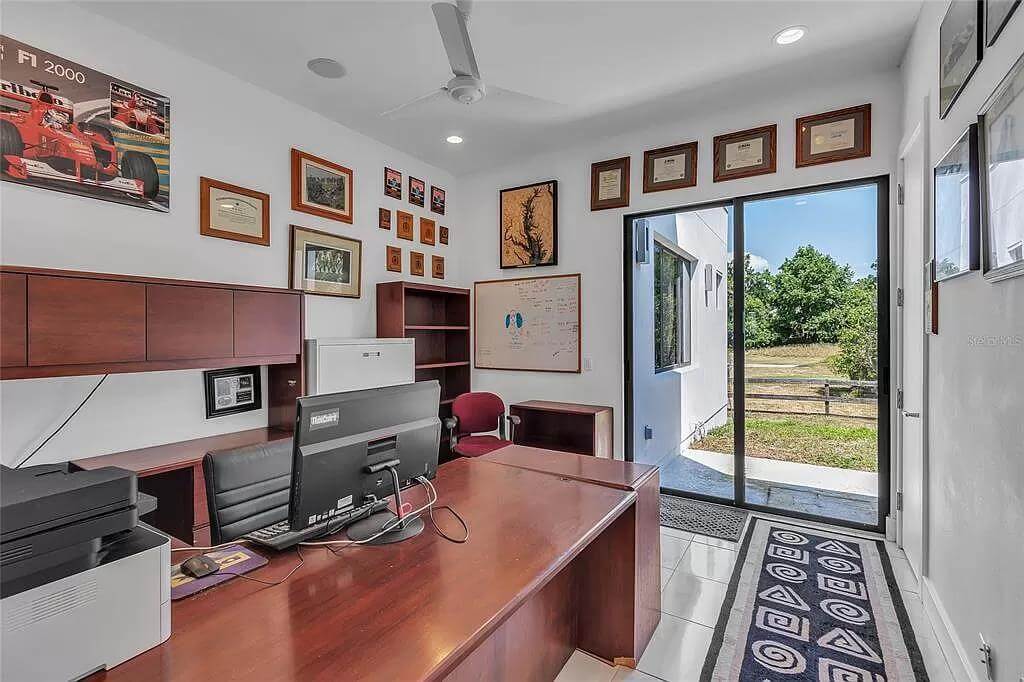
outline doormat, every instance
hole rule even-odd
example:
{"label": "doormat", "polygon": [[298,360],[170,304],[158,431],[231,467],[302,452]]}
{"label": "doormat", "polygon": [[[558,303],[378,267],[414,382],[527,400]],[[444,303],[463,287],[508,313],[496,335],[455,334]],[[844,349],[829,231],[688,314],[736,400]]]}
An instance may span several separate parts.
{"label": "doormat", "polygon": [[660,519],[661,525],[731,541],[739,541],[748,516],[748,512],[734,508],[666,494],[661,494]]}
{"label": "doormat", "polygon": [[755,517],[745,535],[700,679],[704,682],[777,679],[873,682],[929,679],[883,542]]}

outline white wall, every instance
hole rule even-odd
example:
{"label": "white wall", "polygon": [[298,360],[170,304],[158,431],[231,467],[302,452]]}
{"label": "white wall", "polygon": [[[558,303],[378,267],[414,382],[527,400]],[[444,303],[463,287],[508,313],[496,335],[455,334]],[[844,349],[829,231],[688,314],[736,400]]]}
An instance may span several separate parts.
{"label": "white wall", "polygon": [[[593,370],[579,375],[473,370],[474,389],[495,391],[508,402],[539,398],[611,405],[615,408],[616,456],[623,456],[623,258],[623,216],[628,213],[700,203],[717,199],[891,173],[895,173],[902,101],[898,72],[839,75],[832,71],[824,75],[790,80],[786,86],[750,84],[699,102],[695,96],[675,124],[639,131],[499,167],[492,171],[459,178],[460,203],[457,224],[473,227],[468,253],[478,254],[464,264],[461,272],[467,282],[495,278],[581,272],[583,284],[583,356],[592,361]],[[549,179],[559,180],[559,266],[505,271],[498,268],[498,189]],[[873,154],[870,158],[795,169],[795,117],[866,103],[873,104],[872,140]],[[778,124],[778,173],[746,179],[712,183],[712,136],[773,122]],[[650,194],[642,194],[642,151],[690,140],[698,140],[698,187]],[[631,154],[631,205],[626,209],[590,212],[590,163]]]}
{"label": "white wall", "polygon": [[[656,373],[654,367],[654,262],[634,265],[633,314],[633,382],[637,425],[633,433],[635,461],[657,463],[689,444],[690,435],[699,424],[709,429],[726,422],[728,368],[727,363],[727,298],[726,285],[729,217],[724,207],[705,210],[659,216],[648,221],[652,232],[648,246],[653,250],[653,231],[663,236],[695,258],[689,292],[691,311],[691,363],[683,367]],[[722,276],[722,284],[716,293],[714,272],[711,293],[705,291],[705,267],[709,265]],[[645,425],[653,427],[653,438],[646,441],[643,430]]]}
{"label": "white wall", "polygon": [[[996,680],[1016,682],[1024,670],[1024,454],[1024,278],[989,284],[978,272],[939,284],[939,335],[929,337],[928,454],[929,538],[927,587],[947,614],[960,650],[946,653],[965,659],[974,679],[985,679],[984,667],[977,661],[978,633],[983,633],[995,651]],[[1021,54],[1024,43],[1024,8],[1019,8],[994,46],[987,50],[982,63],[944,121],[936,114],[938,33],[946,3],[925,3],[902,66],[904,90],[904,134],[909,134],[918,123],[924,96],[930,97],[930,163],[932,167],[975,119],[986,99]],[[967,675],[951,660],[955,679],[967,679]]]}
{"label": "white wall", "polygon": [[[171,211],[165,214],[8,183],[0,184],[0,263],[282,287],[288,286],[289,224],[298,224],[363,240],[363,291],[361,300],[308,296],[306,319],[306,336],[373,336],[375,332],[375,283],[408,276],[408,243],[377,228],[378,206],[396,208],[404,204],[382,195],[383,166],[390,166],[447,189],[449,219],[458,199],[452,176],[267,92],[75,6],[52,3],[2,3],[4,34],[170,96],[172,104]],[[58,461],[266,425],[266,410],[210,420],[204,418],[201,371],[112,375],[65,430],[31,461]],[[100,377],[9,381],[0,384],[1,454],[3,463],[16,461],[62,421]],[[202,175],[271,193],[271,247],[264,247],[202,236],[198,232],[198,176]],[[353,168],[355,221],[349,225],[290,210],[289,150],[293,146]],[[466,240],[455,222],[438,221],[452,227],[452,246],[415,246],[420,251],[446,256],[447,284],[460,281],[460,253],[466,253]],[[405,274],[385,272],[385,243],[399,243],[403,249]],[[414,206],[416,215],[432,215]]]}

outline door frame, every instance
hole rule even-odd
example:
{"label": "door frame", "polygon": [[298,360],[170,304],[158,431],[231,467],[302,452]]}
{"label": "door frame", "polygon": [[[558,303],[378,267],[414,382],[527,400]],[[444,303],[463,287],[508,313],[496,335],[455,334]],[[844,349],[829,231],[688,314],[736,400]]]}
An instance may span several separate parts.
{"label": "door frame", "polygon": [[[864,524],[749,503],[745,501],[745,419],[734,420],[734,495],[732,501],[701,494],[662,488],[662,491],[704,501],[816,522],[821,522],[884,534],[889,513],[893,479],[892,474],[891,394],[892,348],[890,343],[891,309],[890,215],[892,202],[889,173],[855,179],[806,186],[632,213],[623,216],[623,298],[624,456],[626,461],[634,461],[633,441],[635,425],[633,398],[633,310],[634,220],[719,207],[732,207],[734,291],[743,291],[744,229],[744,207],[746,203],[767,199],[876,185],[879,198],[876,217],[878,274],[878,476],[878,516],[876,524]],[[739,362],[733,368],[733,413],[745,414],[745,363]],[[743,339],[743,296],[734,297],[733,339]]]}

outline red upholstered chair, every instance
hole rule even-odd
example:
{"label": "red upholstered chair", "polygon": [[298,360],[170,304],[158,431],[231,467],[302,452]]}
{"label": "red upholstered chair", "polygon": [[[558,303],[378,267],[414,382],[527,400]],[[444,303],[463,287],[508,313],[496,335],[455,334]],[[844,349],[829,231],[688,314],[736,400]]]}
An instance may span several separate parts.
{"label": "red upholstered chair", "polygon": [[[506,437],[505,421],[510,423],[510,438],[512,437],[511,429],[521,421],[519,417],[505,414],[505,405],[499,396],[486,392],[471,392],[459,395],[454,401],[452,407],[453,416],[444,420],[451,436],[452,450],[458,455],[468,457],[477,457],[513,443]],[[472,435],[496,430],[500,436],[488,435]]]}

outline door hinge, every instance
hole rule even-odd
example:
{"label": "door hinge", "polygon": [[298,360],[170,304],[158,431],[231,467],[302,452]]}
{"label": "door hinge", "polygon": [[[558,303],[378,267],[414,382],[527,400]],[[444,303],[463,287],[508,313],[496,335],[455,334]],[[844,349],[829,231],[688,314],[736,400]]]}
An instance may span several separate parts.
{"label": "door hinge", "polygon": [[904,188],[902,184],[897,184],[897,204],[901,206],[904,205]]}
{"label": "door hinge", "polygon": [[904,306],[904,288],[897,288],[896,295],[896,304],[898,308]]}
{"label": "door hinge", "polygon": [[898,410],[902,410],[904,401],[903,393],[903,389],[898,389],[896,397],[896,405]]}
{"label": "door hinge", "polygon": [[902,511],[903,507],[903,494],[900,490],[896,495],[896,507],[897,511]]}

